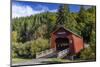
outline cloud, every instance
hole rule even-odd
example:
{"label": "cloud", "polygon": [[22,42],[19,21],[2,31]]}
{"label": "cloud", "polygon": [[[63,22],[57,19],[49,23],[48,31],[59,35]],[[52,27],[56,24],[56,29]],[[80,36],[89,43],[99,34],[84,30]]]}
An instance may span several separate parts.
{"label": "cloud", "polygon": [[13,19],[15,17],[23,17],[32,15],[43,12],[43,10],[39,11],[33,10],[32,7],[28,6],[23,6],[17,5],[13,5],[12,8],[12,15]]}
{"label": "cloud", "polygon": [[87,5],[83,7],[86,9],[86,10],[92,7],[93,6],[88,5],[87,7]]}
{"label": "cloud", "polygon": [[30,7],[32,6],[26,5],[22,5],[12,4],[12,18],[19,17],[23,17],[32,15],[40,13],[47,11],[52,12],[57,12],[57,9],[50,10],[48,7],[41,5],[39,5],[34,8]]}
{"label": "cloud", "polygon": [[52,10],[48,10],[51,12],[57,12],[58,10],[59,9],[56,9]]}

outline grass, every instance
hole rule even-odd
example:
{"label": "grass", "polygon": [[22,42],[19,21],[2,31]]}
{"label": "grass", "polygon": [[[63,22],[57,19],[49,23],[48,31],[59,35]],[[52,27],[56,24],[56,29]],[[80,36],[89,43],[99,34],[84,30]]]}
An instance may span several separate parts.
{"label": "grass", "polygon": [[55,58],[49,58],[48,61],[43,61],[42,63],[52,64],[53,62],[53,64],[58,63],[63,63],[76,62],[83,62],[87,60],[71,60],[67,59]]}
{"label": "grass", "polygon": [[62,63],[69,62],[73,62],[73,61],[66,59],[54,58],[49,58],[48,61],[43,61],[42,63],[52,64],[53,63]]}
{"label": "grass", "polygon": [[16,58],[12,58],[12,64],[17,63],[29,61],[33,60],[32,59],[28,59]]}
{"label": "grass", "polygon": [[[49,60],[45,61],[43,61],[40,63],[51,64],[62,63],[75,62],[80,62],[85,61],[87,60],[70,60],[66,59],[54,58],[46,58]],[[21,63],[29,61],[32,61],[32,59],[28,59],[16,58],[12,58],[12,64]]]}
{"label": "grass", "polygon": [[57,58],[54,58],[50,59],[51,61],[60,62],[71,62],[71,60],[63,59]]}

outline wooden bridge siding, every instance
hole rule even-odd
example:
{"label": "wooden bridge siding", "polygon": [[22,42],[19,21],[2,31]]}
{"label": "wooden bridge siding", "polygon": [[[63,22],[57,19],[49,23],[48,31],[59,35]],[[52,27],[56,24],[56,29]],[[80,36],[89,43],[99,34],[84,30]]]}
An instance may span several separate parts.
{"label": "wooden bridge siding", "polygon": [[74,53],[76,53],[80,52],[80,50],[84,48],[83,39],[78,37],[79,36],[72,35],[73,39],[73,43],[75,43],[73,45],[74,49]]}
{"label": "wooden bridge siding", "polygon": [[72,34],[68,34],[70,35],[66,35],[66,38],[70,39],[69,40],[69,53],[72,54],[74,53],[74,47],[73,46],[74,42],[73,44]]}
{"label": "wooden bridge siding", "polygon": [[55,48],[56,50],[56,44],[55,39],[56,41],[56,36],[53,34],[50,35],[52,36],[50,42],[51,42],[50,45],[51,48]]}

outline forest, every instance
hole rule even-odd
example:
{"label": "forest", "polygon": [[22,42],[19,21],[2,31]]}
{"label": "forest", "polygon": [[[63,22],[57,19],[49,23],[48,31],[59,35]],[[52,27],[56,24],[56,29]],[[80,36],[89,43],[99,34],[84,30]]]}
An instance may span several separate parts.
{"label": "forest", "polygon": [[86,8],[82,5],[80,5],[80,9],[79,12],[71,12],[69,6],[70,5],[61,4],[59,7],[58,11],[56,12],[52,12],[46,11],[42,13],[37,14],[25,17],[17,17],[12,19],[11,28],[12,29],[11,33],[12,49],[12,57],[15,58],[35,58],[36,54],[36,52],[40,52],[42,51],[50,48],[50,33],[56,29],[58,25],[62,25],[66,28],[74,32],[82,37],[83,37],[84,43],[89,44],[89,47],[84,49],[85,50],[82,50],[79,56],[80,56],[80,59],[84,59],[87,60],[91,59],[95,59],[96,58],[95,54],[96,56],[96,7],[94,6],[89,7],[91,8],[85,9]]}

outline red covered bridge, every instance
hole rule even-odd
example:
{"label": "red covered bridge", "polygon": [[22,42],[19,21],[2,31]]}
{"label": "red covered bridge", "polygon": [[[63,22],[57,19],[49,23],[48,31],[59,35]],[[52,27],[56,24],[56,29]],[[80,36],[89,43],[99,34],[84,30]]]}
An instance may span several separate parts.
{"label": "red covered bridge", "polygon": [[67,29],[64,28],[64,27],[60,27],[58,28],[54,31],[51,33],[51,43],[50,47],[53,48],[57,49],[55,50],[57,51],[61,51],[65,49],[68,49],[70,54],[75,54],[80,52],[84,47],[83,38],[80,36]]}

